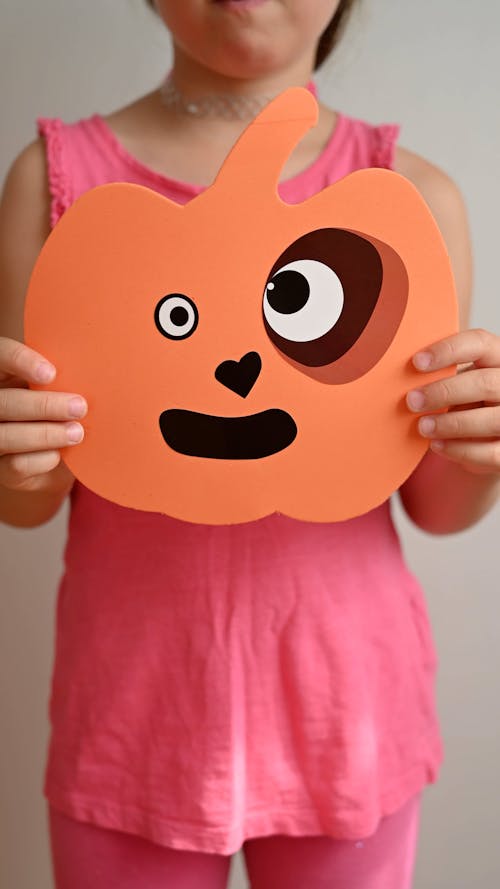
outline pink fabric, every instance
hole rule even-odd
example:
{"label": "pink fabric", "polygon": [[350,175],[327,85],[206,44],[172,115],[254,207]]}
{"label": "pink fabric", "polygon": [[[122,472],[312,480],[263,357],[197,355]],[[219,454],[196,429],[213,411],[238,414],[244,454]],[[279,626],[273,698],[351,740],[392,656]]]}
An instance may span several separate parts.
{"label": "pink fabric", "polygon": [[[252,889],[322,889],[329,887],[349,887],[353,889],[411,889],[417,846],[420,812],[420,796],[416,795],[395,813],[382,819],[375,833],[360,841],[337,840],[322,836],[306,837],[289,837],[281,835],[247,840],[243,845],[245,864]],[[145,889],[164,889],[168,886],[177,889],[226,889],[231,863],[231,856],[170,849],[133,835],[80,823],[52,809],[49,813],[49,821],[55,889]]]}
{"label": "pink fabric", "polygon": [[[355,520],[334,524],[309,524],[278,515],[238,526],[202,526],[125,508],[106,501],[76,481],[73,491],[64,571],[58,595],[55,656],[50,703],[51,734],[43,792],[55,808],[76,819],[140,835],[176,849],[231,854],[248,838],[273,834],[318,835],[348,840],[373,833],[381,817],[394,812],[426,784],[436,781],[443,754],[435,706],[436,654],[422,590],[405,565],[387,503]],[[53,223],[82,192],[102,183],[122,180],[148,186],[183,204],[203,189],[153,172],[126,151],[99,115],[70,124],[44,119],[37,122],[47,148]],[[374,125],[341,114],[327,147],[308,169],[279,186],[284,201],[299,202],[353,170],[373,165],[392,167],[398,126]]]}

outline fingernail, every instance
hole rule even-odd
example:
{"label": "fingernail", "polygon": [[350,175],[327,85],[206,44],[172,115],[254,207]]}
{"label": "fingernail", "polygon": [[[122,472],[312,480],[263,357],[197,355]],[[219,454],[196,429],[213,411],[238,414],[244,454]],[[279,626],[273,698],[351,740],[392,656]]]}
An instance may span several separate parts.
{"label": "fingernail", "polygon": [[82,417],[87,411],[87,406],[85,401],[80,397],[74,397],[69,400],[68,406],[68,414],[73,417]]}
{"label": "fingernail", "polygon": [[424,370],[430,367],[433,357],[430,352],[420,352],[415,355],[413,359],[413,363],[417,369]]}
{"label": "fingernail", "polygon": [[426,436],[431,435],[435,431],[436,427],[436,421],[429,417],[425,417],[420,419],[418,424],[420,433]]}
{"label": "fingernail", "polygon": [[49,382],[53,380],[56,374],[56,369],[50,363],[44,362],[38,365],[35,371],[35,378],[41,382]]}
{"label": "fingernail", "polygon": [[439,440],[433,440],[430,444],[430,448],[434,451],[438,452],[443,450],[444,446],[444,442]]}
{"label": "fingernail", "polygon": [[80,424],[76,423],[72,423],[66,426],[67,434],[67,438],[69,443],[74,444],[79,443],[83,438],[84,432],[83,428]]}
{"label": "fingernail", "polygon": [[414,390],[409,392],[407,396],[407,403],[410,409],[417,411],[422,409],[425,402],[425,398],[424,393],[420,390]]}

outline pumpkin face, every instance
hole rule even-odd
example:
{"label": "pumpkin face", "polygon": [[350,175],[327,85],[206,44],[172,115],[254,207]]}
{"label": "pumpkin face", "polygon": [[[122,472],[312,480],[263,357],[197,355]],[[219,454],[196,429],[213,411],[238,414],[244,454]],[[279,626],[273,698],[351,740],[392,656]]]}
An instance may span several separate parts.
{"label": "pumpkin face", "polygon": [[26,298],[25,341],[52,361],[59,371],[54,383],[33,388],[82,393],[89,403],[83,443],[60,452],[76,478],[96,493],[123,506],[163,513],[189,521],[219,524],[245,522],[277,511],[305,521],[337,521],[361,514],[385,500],[412,472],[428,448],[404,402],[407,391],[423,382],[409,361],[416,351],[456,330],[456,307],[451,266],[437,226],[417,190],[399,174],[380,169],[360,170],[300,204],[287,205],[277,195],[278,174],[292,148],[316,119],[317,104],[308,91],[293,88],[274,100],[245,131],[225,162],[214,184],[184,207],[144,187],[117,183],[94,188],[78,199],[54,228],[37,261]]}

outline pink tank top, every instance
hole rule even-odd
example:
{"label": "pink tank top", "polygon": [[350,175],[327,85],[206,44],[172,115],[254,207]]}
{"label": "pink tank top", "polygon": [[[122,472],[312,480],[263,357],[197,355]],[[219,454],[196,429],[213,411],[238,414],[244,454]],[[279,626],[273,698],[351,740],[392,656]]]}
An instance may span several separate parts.
{"label": "pink tank top", "polygon": [[[54,807],[78,820],[139,835],[175,848],[232,855],[247,838],[272,834],[315,835],[354,839],[371,835],[383,815],[392,813],[437,777],[443,754],[435,703],[436,654],[423,593],[406,567],[387,503],[358,519],[334,524],[307,523],[276,515],[238,526],[202,526],[115,505],[74,482],[64,572],[58,592],[55,653],[50,701],[51,732],[43,793]],[[129,153],[98,114],[68,125],[57,119],[39,119],[38,128],[46,143],[52,224],[87,189],[107,182],[126,181],[149,187],[182,204],[203,190],[154,172]],[[297,204],[355,169],[373,166],[392,168],[398,126],[374,125],[340,114],[328,144],[312,166],[280,185],[282,199]]]}

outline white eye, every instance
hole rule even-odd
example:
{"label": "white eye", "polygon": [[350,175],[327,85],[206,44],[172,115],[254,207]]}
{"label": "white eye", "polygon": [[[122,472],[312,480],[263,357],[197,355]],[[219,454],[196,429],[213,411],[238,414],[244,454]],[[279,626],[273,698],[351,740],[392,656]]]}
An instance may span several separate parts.
{"label": "white eye", "polygon": [[339,319],[344,305],[344,292],[339,278],[329,266],[319,261],[306,259],[292,262],[284,266],[276,272],[266,286],[263,308],[266,321],[275,333],[288,340],[295,342],[308,342],[318,339],[330,331]]}
{"label": "white eye", "polygon": [[181,294],[175,293],[163,298],[156,307],[155,314],[155,321],[156,325],[162,334],[172,339],[183,339],[191,335],[194,331],[198,323],[198,312],[194,303],[187,297]]}

